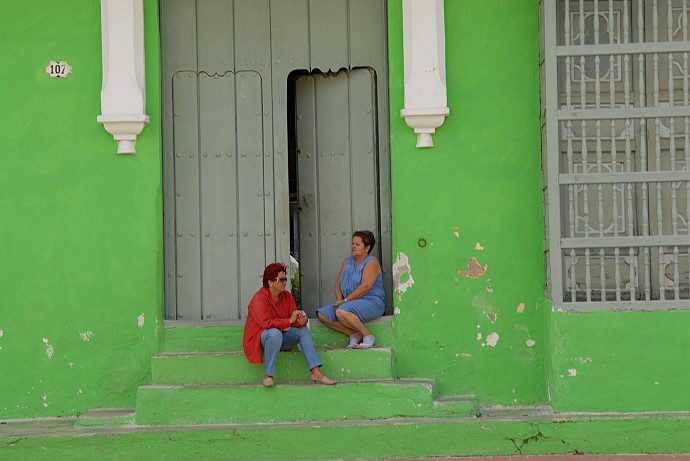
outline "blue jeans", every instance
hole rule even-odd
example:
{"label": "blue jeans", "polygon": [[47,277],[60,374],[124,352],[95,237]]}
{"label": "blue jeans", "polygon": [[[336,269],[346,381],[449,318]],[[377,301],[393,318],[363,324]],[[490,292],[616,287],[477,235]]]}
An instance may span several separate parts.
{"label": "blue jeans", "polygon": [[277,356],[280,351],[286,351],[292,349],[295,345],[299,344],[307,365],[310,370],[316,367],[320,367],[322,363],[319,358],[309,329],[305,327],[303,328],[296,328],[292,327],[285,331],[274,328],[264,330],[261,334],[261,342],[265,365],[265,372],[266,376],[274,376]]}

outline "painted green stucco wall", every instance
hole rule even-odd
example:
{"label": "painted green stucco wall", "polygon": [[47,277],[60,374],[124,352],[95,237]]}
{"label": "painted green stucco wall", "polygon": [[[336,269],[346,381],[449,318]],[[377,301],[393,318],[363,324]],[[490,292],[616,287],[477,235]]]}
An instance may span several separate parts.
{"label": "painted green stucco wall", "polygon": [[[685,388],[690,375],[690,312],[623,313],[605,312],[572,314],[554,311],[544,298],[543,225],[539,121],[538,0],[514,0],[508,8],[500,2],[445,1],[448,104],[452,113],[434,136],[434,149],[416,149],[413,132],[397,114],[403,106],[402,1],[389,0],[389,39],[394,260],[409,259],[410,270],[399,281],[415,281],[404,291],[396,292],[394,327],[399,375],[437,379],[442,395],[476,394],[483,405],[508,406],[551,403],[556,411],[673,411],[690,409],[690,395]],[[100,112],[101,63],[99,2],[78,0],[22,2],[15,0],[0,5],[0,37],[7,70],[0,75],[5,115],[0,124],[0,187],[0,419],[75,415],[95,407],[133,407],[137,385],[149,383],[149,357],[159,350],[163,314],[159,59],[157,1],[145,0],[147,109],[151,122],[139,137],[136,155],[118,157],[114,140],[95,119]],[[67,60],[74,70],[67,79],[50,79],[43,70],[50,60]],[[482,271],[468,270],[473,257]]]}
{"label": "painted green stucco wall", "polygon": [[[116,142],[95,119],[100,113],[101,61],[100,1],[75,0],[26,2],[13,0],[0,5],[0,40],[5,70],[0,75],[3,117],[0,126],[1,153],[0,158],[0,338],[0,419],[70,415],[95,407],[132,406],[137,385],[149,381],[149,356],[158,349],[158,338],[162,323],[162,221],[160,163],[160,109],[157,1],[145,0],[146,32],[147,113],[152,119],[138,140],[136,155],[118,156]],[[50,60],[66,60],[74,69],[66,79],[51,79],[44,71]]]}
{"label": "painted green stucco wall", "polygon": [[[546,402],[544,353],[543,238],[539,113],[538,26],[538,1],[530,0],[513,1],[508,8],[503,2],[445,1],[447,94],[450,115],[434,136],[434,149],[416,149],[414,133],[398,115],[403,105],[403,58],[401,28],[401,1],[389,1],[389,54],[391,74],[391,131],[394,256],[401,252],[409,258],[410,272],[415,284],[396,295],[397,358],[401,375],[408,377],[424,376],[437,379],[442,394],[477,394],[481,403],[495,405],[528,405]],[[473,257],[485,272],[476,278],[464,275]],[[493,333],[499,336],[495,344],[491,341]]]}
{"label": "painted green stucco wall", "polygon": [[690,411],[690,393],[687,388],[690,374],[690,313],[686,311],[666,312],[605,312],[577,313],[551,312],[549,316],[549,375],[553,408],[558,411],[619,412],[662,411]]}

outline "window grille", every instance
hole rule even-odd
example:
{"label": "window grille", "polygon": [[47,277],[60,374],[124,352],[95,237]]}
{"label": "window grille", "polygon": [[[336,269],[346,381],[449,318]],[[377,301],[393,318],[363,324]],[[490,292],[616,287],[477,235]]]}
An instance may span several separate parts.
{"label": "window grille", "polygon": [[575,311],[686,309],[690,309],[690,238],[688,220],[690,216],[690,120],[688,0],[542,0],[540,11],[544,199],[546,207],[545,261],[548,274],[547,290],[556,309]]}

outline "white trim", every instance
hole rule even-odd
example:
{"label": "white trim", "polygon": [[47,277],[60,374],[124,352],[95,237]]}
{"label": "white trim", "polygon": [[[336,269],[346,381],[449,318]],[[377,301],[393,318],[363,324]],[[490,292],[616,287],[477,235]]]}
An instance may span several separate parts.
{"label": "white trim", "polygon": [[418,136],[416,147],[433,147],[432,135],[438,127],[442,125],[448,115],[445,67],[445,47],[444,0],[403,0],[404,75],[404,107],[401,111],[401,115]]}
{"label": "white trim", "polygon": [[103,82],[101,93],[101,113],[96,120],[103,124],[106,130],[113,135],[118,144],[118,154],[135,153],[136,138],[150,119],[145,113],[144,33],[143,10],[143,0],[101,0]]}

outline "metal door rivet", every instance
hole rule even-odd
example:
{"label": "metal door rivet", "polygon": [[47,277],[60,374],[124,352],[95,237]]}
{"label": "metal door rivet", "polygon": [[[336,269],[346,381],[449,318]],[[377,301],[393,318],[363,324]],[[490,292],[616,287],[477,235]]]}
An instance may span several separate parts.
{"label": "metal door rivet", "polygon": [[270,236],[272,234],[270,232],[266,232],[266,236]]}
{"label": "metal door rivet", "polygon": [[246,157],[246,153],[242,152],[241,155],[242,157]]}
{"label": "metal door rivet", "polygon": [[261,197],[260,196],[262,195],[261,192],[257,192],[257,196]]}
{"label": "metal door rivet", "polygon": [[195,237],[195,233],[190,233],[191,238],[192,237]]}
{"label": "metal door rivet", "polygon": [[232,232],[228,233],[228,236],[232,237],[234,234],[235,233]]}
{"label": "metal door rivet", "polygon": [[215,154],[217,158],[221,157],[221,153],[217,153]]}
{"label": "metal door rivet", "polygon": [[189,156],[190,158],[194,158],[195,154],[194,153],[190,153]]}
{"label": "metal door rivet", "polygon": [[265,196],[270,196],[270,191],[266,191],[265,194]]}
{"label": "metal door rivet", "polygon": [[175,156],[178,158],[182,157],[181,156],[181,154],[179,153]]}
{"label": "metal door rivet", "polygon": [[180,232],[178,232],[177,235],[178,237],[182,237],[182,233]]}
{"label": "metal door rivet", "polygon": [[183,276],[180,272],[178,275],[178,278],[182,278]]}
{"label": "metal door rivet", "polygon": [[340,155],[343,156],[344,156],[344,152],[340,152]]}
{"label": "metal door rivet", "polygon": [[247,237],[248,235],[247,231],[246,233],[245,231],[243,234],[244,237]]}
{"label": "metal door rivet", "polygon": [[268,152],[266,152],[265,155],[265,157],[270,157],[270,153]]}
{"label": "metal door rivet", "polygon": [[298,120],[302,120],[303,119],[302,115],[298,115],[297,118]]}
{"label": "metal door rivet", "polygon": [[205,233],[206,238],[207,237],[210,237],[210,233]]}
{"label": "metal door rivet", "polygon": [[313,232],[309,232],[309,236],[314,236],[314,233]]}
{"label": "metal door rivet", "polygon": [[261,233],[258,233],[258,236],[261,237],[263,236],[263,233],[259,232]]}
{"label": "metal door rivet", "polygon": [[179,191],[177,194],[177,197],[181,197],[182,195]]}
{"label": "metal door rivet", "polygon": [[256,154],[255,154],[258,158],[259,156],[260,158],[261,154],[260,152],[256,152]]}
{"label": "metal door rivet", "polygon": [[203,155],[205,159],[206,158],[208,157],[208,153],[204,153]]}

